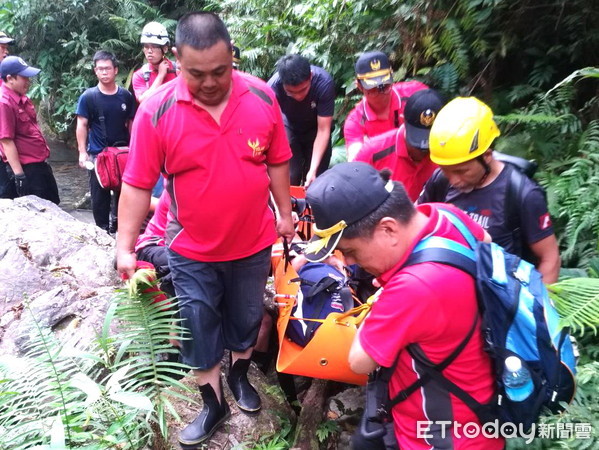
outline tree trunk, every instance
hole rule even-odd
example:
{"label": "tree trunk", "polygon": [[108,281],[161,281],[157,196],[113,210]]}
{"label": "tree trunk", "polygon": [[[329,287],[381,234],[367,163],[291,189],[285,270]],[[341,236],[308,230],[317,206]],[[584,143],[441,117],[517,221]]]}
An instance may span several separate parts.
{"label": "tree trunk", "polygon": [[304,450],[319,450],[319,442],[316,435],[317,428],[322,421],[324,416],[324,409],[330,385],[330,381],[318,379],[314,379],[304,398],[302,405],[302,409],[299,418],[293,445],[293,449]]}

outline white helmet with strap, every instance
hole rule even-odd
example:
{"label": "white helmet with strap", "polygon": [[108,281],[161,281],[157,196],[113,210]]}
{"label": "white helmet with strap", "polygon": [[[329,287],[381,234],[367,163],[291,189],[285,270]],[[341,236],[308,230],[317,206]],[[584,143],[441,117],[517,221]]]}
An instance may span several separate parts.
{"label": "white helmet with strap", "polygon": [[153,44],[162,46],[169,45],[169,40],[167,31],[165,27],[161,24],[157,22],[151,22],[146,24],[142,30],[140,42],[143,44]]}

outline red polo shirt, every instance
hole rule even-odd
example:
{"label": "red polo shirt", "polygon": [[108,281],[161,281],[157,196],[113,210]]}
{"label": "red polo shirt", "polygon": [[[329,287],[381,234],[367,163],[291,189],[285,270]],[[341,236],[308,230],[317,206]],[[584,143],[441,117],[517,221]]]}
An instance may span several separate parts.
{"label": "red polo shirt", "polygon": [[[422,371],[406,350],[407,345],[417,342],[431,362],[438,364],[454,351],[471,329],[478,310],[473,277],[460,270],[440,263],[423,263],[398,270],[421,239],[430,235],[439,236],[465,243],[461,235],[447,219],[439,215],[435,204],[423,204],[416,208],[428,217],[428,222],[410,246],[401,262],[378,278],[384,290],[360,329],[358,336],[365,351],[381,366],[391,367],[399,354],[397,367],[390,381],[390,396],[392,397],[422,376]],[[503,449],[503,440],[488,439],[481,435],[470,439],[464,437],[463,428],[458,429],[459,436],[453,434],[453,423],[443,438],[439,425],[425,432],[430,438],[417,438],[417,422],[448,420],[464,425],[469,422],[478,422],[477,417],[466,405],[452,395],[436,387],[435,383],[428,383],[392,409],[395,431],[400,448],[412,449],[448,448],[461,449]],[[482,335],[479,327],[462,352],[442,373],[480,402],[488,402],[494,391],[494,377],[490,357],[484,352]],[[483,229],[456,208],[445,204],[464,222],[478,239],[483,239]]]}
{"label": "red polo shirt", "polygon": [[[140,96],[144,94],[153,84],[158,74],[158,70],[154,68],[148,63],[145,63],[141,68],[134,72],[132,79],[132,85],[135,96],[138,101]],[[171,73],[167,73],[164,78],[163,84],[176,78],[177,76],[176,71]],[[173,62],[169,60],[170,68],[171,70],[175,70],[175,66]],[[149,78],[147,82],[144,78],[144,72],[149,72]]]}
{"label": "red polo shirt", "polygon": [[416,91],[424,89],[428,89],[428,86],[418,81],[409,81],[396,83],[392,86],[389,114],[386,119],[378,119],[376,113],[373,111],[364,97],[349,114],[346,119],[344,126],[344,135],[346,148],[356,142],[364,142],[368,139],[399,126],[404,123],[404,118],[403,114],[405,107],[406,100]]}
{"label": "red polo shirt", "polygon": [[392,172],[392,179],[401,182],[404,186],[411,200],[416,202],[426,182],[438,166],[430,160],[428,153],[422,161],[416,162],[410,158],[406,145],[404,124],[398,129],[393,129],[366,141],[356,156],[354,161],[362,161],[368,163],[378,170],[389,168]]}
{"label": "red polo shirt", "polygon": [[[17,149],[19,160],[21,164],[27,164],[41,162],[45,161],[49,156],[50,150],[38,124],[34,106],[28,97],[20,95],[5,85],[0,88],[0,139],[9,139],[13,140]],[[6,160],[4,153],[2,157],[5,162]]]}
{"label": "red polo shirt", "polygon": [[195,104],[183,77],[161,87],[155,94],[142,103],[134,121],[128,164],[123,178],[126,183],[142,189],[152,189],[161,171],[168,177],[167,190],[171,197],[171,210],[173,217],[166,229],[166,240],[171,249],[188,258],[200,261],[228,261],[249,256],[272,244],[276,238],[273,213],[269,206],[269,179],[266,166],[284,163],[290,159],[291,155],[279,106],[273,92],[263,81],[244,73],[232,71],[232,92],[218,125],[206,110]]}

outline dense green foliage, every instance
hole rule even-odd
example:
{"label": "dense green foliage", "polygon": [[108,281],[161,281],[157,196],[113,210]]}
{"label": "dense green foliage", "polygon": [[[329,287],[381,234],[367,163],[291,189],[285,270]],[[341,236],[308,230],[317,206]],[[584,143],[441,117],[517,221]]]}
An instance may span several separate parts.
{"label": "dense green foliage", "polygon": [[[166,413],[178,416],[170,401],[175,397],[194,402],[180,392],[190,392],[188,388],[172,376],[189,367],[163,360],[166,354],[176,352],[168,342],[169,332],[183,332],[174,319],[174,311],[166,307],[168,301],[155,302],[155,293],[140,293],[136,290],[122,290],[117,293],[107,313],[103,330],[98,330],[94,345],[85,352],[58,341],[51,330],[39,326],[32,335],[26,358],[0,356],[0,449],[28,449],[38,445],[40,449],[86,448],[91,449],[119,448],[136,450],[151,442],[159,442],[167,436]],[[143,271],[138,271],[134,281],[141,289],[150,286]],[[119,333],[110,332],[118,321]]]}

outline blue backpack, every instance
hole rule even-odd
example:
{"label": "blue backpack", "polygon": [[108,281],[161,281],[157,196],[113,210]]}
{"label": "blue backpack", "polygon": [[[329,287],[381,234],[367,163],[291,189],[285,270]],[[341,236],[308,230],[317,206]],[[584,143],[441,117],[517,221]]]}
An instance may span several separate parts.
{"label": "blue backpack", "polygon": [[[290,281],[295,282],[300,282],[297,301],[291,312],[291,318],[299,319],[303,318],[310,319],[325,319],[331,312],[343,313],[353,308],[353,300],[347,277],[333,266],[323,263],[307,263],[298,270],[299,277]],[[287,336],[294,342],[305,347],[311,339],[321,323],[314,320],[290,320],[286,332]]]}
{"label": "blue backpack", "polygon": [[[466,337],[447,359],[436,365],[431,365],[417,344],[409,345],[407,350],[413,358],[426,366],[426,372],[419,380],[400,392],[391,400],[386,394],[374,416],[366,419],[372,422],[383,422],[393,406],[406,399],[412,393],[432,380],[460,399],[475,412],[482,424],[498,419],[502,422],[522,425],[526,431],[536,422],[543,407],[554,413],[564,410],[560,402],[571,403],[575,390],[575,359],[573,347],[567,329],[558,327],[559,317],[549,298],[540,273],[531,264],[516,256],[508,253],[500,246],[477,241],[462,221],[448,210],[439,208],[439,213],[451,221],[468,243],[468,247],[451,240],[435,236],[423,239],[413,250],[404,267],[425,262],[437,262],[455,267],[472,275],[476,279],[477,297],[482,320],[477,317]],[[493,361],[497,394],[489,404],[481,404],[461,388],[443,376],[442,371],[461,353],[480,321],[486,350]],[[511,401],[507,396],[502,378],[506,357],[517,356],[529,371],[534,385],[531,395],[522,402]],[[390,369],[383,369],[378,378],[388,382],[395,366]]]}

